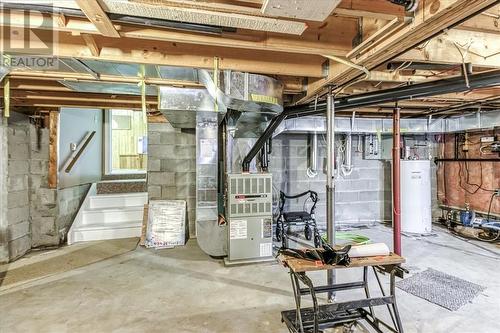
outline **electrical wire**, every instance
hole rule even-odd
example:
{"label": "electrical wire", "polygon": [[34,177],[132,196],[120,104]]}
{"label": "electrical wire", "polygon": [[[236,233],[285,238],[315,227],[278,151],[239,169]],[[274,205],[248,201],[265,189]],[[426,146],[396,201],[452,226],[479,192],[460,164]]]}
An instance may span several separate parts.
{"label": "electrical wire", "polygon": [[346,59],[339,57],[331,55],[324,55],[322,56],[331,60],[336,61],[350,67],[358,70],[365,73],[365,77],[361,78],[363,79],[356,80],[342,87],[334,94],[334,98],[344,90],[360,82],[362,82],[370,78],[371,74],[369,70],[366,67],[358,65]]}

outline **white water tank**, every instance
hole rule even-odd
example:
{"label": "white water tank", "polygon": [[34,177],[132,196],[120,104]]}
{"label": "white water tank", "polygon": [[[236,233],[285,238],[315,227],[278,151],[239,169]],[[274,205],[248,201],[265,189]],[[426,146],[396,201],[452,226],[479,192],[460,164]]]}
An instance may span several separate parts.
{"label": "white water tank", "polygon": [[432,231],[431,174],[431,161],[427,160],[401,160],[401,227],[403,232],[423,234],[427,234]]}

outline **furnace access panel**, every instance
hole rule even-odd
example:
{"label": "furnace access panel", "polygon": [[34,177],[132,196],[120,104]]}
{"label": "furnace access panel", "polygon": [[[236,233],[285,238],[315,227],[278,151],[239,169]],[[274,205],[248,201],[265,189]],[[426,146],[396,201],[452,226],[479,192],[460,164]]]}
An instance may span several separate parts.
{"label": "furnace access panel", "polygon": [[228,220],[228,237],[229,241],[228,252],[228,262],[240,261],[249,262],[256,261],[260,261],[273,258],[272,229],[272,176],[269,174],[228,174],[227,206]]}

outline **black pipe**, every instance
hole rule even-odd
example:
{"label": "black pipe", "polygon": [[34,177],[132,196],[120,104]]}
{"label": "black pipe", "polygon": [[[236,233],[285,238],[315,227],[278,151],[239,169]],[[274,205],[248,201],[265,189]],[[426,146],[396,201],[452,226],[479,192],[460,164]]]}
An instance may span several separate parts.
{"label": "black pipe", "polygon": [[[255,156],[262,147],[267,141],[267,140],[271,138],[272,134],[283,120],[285,119],[287,113],[283,112],[272,119],[269,124],[265,131],[254,145],[250,151],[244,159],[242,165],[243,172],[249,172],[251,162]],[[262,138],[265,136],[265,139]]]}
{"label": "black pipe", "polygon": [[[112,13],[108,13],[108,17],[115,22],[141,25],[144,26],[154,26],[179,30],[213,34],[220,34],[224,32],[237,32],[236,28],[200,24],[176,21],[159,19],[128,15],[124,15]],[[53,15],[54,14],[62,14],[67,16],[82,17],[82,18],[87,16],[79,9],[59,7],[55,7],[46,5],[40,5],[32,4],[28,5],[19,3],[3,3],[1,7],[4,10],[36,11],[45,14]]]}
{"label": "black pipe", "polygon": [[267,172],[269,168],[269,163],[268,146],[268,142],[266,142],[266,143],[262,149],[261,150],[261,168],[263,172]]}
{"label": "black pipe", "polygon": [[107,14],[111,20],[115,22],[150,26],[174,29],[179,30],[192,31],[213,34],[220,34],[224,32],[236,32],[237,29],[225,27],[192,23],[175,21],[162,19],[150,18],[138,16],[116,14],[112,13]]}
{"label": "black pipe", "polygon": [[[342,97],[335,100],[335,110],[338,111],[350,109],[382,103],[395,102],[408,99],[426,97],[449,93],[462,92],[475,89],[500,85],[500,70],[496,70],[467,76],[470,82],[468,87],[464,77],[460,76],[394,88],[355,95]],[[280,114],[271,120],[268,126],[244,159],[242,164],[244,172],[248,172],[250,163],[282,121],[288,118],[321,115],[326,112],[326,102],[319,102],[318,104],[313,103],[288,107]]]}

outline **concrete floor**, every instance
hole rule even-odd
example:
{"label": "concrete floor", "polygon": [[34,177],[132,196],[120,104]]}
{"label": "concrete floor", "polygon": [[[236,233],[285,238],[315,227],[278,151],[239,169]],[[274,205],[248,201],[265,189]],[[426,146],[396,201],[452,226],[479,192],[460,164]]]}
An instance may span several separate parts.
{"label": "concrete floor", "polygon": [[[21,285],[0,289],[0,333],[19,332],[195,332],[288,332],[280,321],[280,311],[293,308],[294,304],[287,270],[277,264],[266,264],[225,268],[220,261],[213,260],[204,255],[192,239],[186,247],[157,251],[140,248],[132,252],[88,266]],[[500,301],[499,248],[490,244],[478,243],[482,248],[451,236],[438,228],[436,236],[419,239],[404,237],[403,246],[408,268],[414,273],[431,267],[487,287],[484,292],[458,311],[452,312],[397,289],[398,303],[406,332],[435,332],[486,333],[500,332]],[[391,242],[391,229],[381,226],[372,229],[359,231],[377,241]],[[360,270],[350,269],[339,272],[339,282],[359,276]],[[354,292],[337,294],[339,301],[354,297]],[[314,274],[314,279],[324,279],[324,274]]]}

